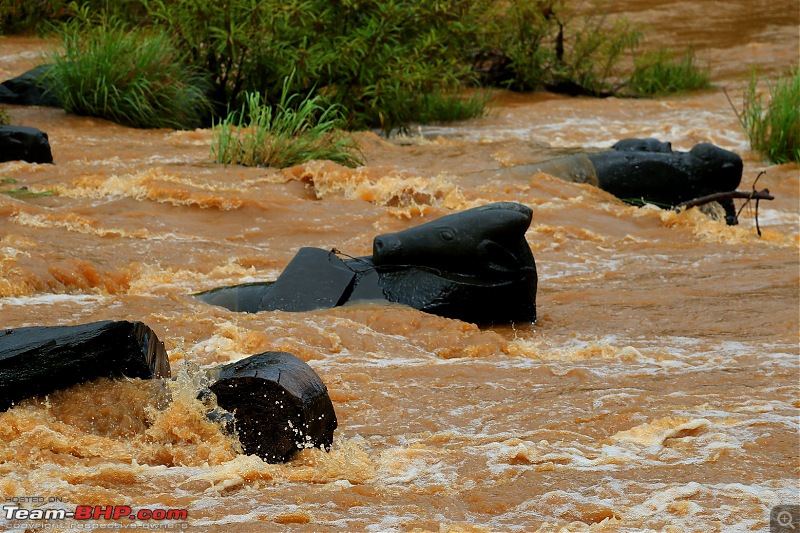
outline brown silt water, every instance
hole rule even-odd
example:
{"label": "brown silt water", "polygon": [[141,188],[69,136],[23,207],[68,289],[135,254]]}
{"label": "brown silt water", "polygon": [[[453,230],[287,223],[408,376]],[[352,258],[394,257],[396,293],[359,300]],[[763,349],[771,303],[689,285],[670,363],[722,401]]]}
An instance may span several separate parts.
{"label": "brown silt water", "polygon": [[[120,505],[137,509],[186,509],[185,520],[17,521],[0,517],[3,530],[38,531],[142,526],[200,531],[607,531],[710,532],[767,531],[773,506],[800,503],[798,420],[800,173],[796,164],[770,165],[751,149],[724,92],[739,106],[753,66],[770,80],[798,64],[800,21],[798,0],[725,2],[615,1],[612,12],[648,24],[649,45],[682,48],[693,42],[699,58],[711,65],[714,88],[697,93],[639,100],[498,92],[488,118],[415,129],[410,137],[387,139],[370,132],[357,133],[367,163],[355,170],[318,160],[284,170],[223,166],[210,159],[211,131],[138,130],[49,108],[7,106],[13,122],[48,132],[57,164],[1,163],[0,176],[50,196],[18,197],[0,194],[0,324],[5,328],[78,324],[101,320],[141,320],[166,344],[174,376],[167,406],[156,382],[101,379],[20,403],[0,414],[0,501],[30,510]],[[533,221],[526,237],[535,256],[539,278],[536,323],[483,327],[394,305],[358,304],[311,312],[237,313],[199,302],[191,294],[223,285],[274,280],[302,245],[337,250],[352,256],[370,255],[373,236],[412,227],[440,216],[495,201],[515,201],[532,207]],[[543,173],[525,179],[506,169],[583,151],[605,149],[625,137],[656,137],[683,151],[705,141],[740,154],[745,164],[740,189],[768,188],[776,200],[760,202],[758,237],[753,207],[743,209],[738,226],[727,226],[692,208],[681,213],[629,206],[589,184],[569,183]],[[327,385],[339,422],[331,452],[307,448],[283,465],[236,453],[236,443],[203,415],[192,377],[199,370],[269,350],[288,351],[307,361]],[[50,44],[40,39],[0,37],[0,78],[9,79],[33,67]]]}

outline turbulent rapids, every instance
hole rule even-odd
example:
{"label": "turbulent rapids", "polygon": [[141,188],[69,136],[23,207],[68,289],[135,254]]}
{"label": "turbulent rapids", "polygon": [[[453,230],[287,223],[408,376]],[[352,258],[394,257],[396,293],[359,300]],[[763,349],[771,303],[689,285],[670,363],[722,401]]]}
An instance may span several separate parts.
{"label": "turbulent rapids", "polygon": [[[572,98],[546,94],[497,93],[491,116],[462,123],[422,127],[409,136],[387,139],[367,131],[356,134],[367,162],[356,170],[317,160],[283,170],[218,165],[210,161],[211,131],[136,130],[50,108],[7,106],[14,123],[47,131],[55,165],[0,162],[2,185],[28,194],[0,194],[0,313],[3,328],[79,324],[105,320],[143,322],[164,342],[173,377],[166,392],[157,380],[101,378],[20,402],[0,415],[0,498],[4,505],[75,511],[79,505],[184,510],[190,531],[766,531],[775,505],[798,504],[798,247],[800,243],[800,173],[796,164],[771,166],[752,151],[723,92],[740,95],[753,65],[774,76],[798,59],[797,2],[661,3],[630,1],[615,3],[613,8],[652,25],[653,40],[692,43],[713,68],[714,90],[650,100]],[[219,287],[275,281],[302,247],[342,250],[353,257],[372,257],[375,236],[395,234],[448,215],[496,202],[515,202],[532,210],[525,240],[537,262],[536,320],[481,326],[392,303],[356,302],[324,309],[243,313],[204,303],[191,295]],[[735,227],[692,208],[681,212],[630,206],[590,183],[566,182],[541,169],[523,180],[508,169],[609,149],[619,138],[658,138],[682,153],[706,142],[742,156],[741,190],[767,187],[776,200],[760,204],[756,233],[754,208],[744,208]],[[338,423],[330,451],[306,448],[284,464],[271,464],[240,452],[235,439],[207,417],[197,392],[207,386],[206,370],[267,351],[290,352],[306,362],[326,384]],[[0,37],[0,79],[32,69],[47,41]],[[0,516],[1,529],[46,531],[45,525],[15,524]],[[109,527],[137,522],[100,520]]]}

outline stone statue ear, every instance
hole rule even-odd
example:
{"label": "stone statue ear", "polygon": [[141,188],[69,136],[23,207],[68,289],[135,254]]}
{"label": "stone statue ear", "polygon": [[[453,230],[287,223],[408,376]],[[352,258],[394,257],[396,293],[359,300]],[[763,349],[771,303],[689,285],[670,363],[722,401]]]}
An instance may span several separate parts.
{"label": "stone statue ear", "polygon": [[492,240],[484,240],[477,246],[477,258],[480,264],[485,265],[485,271],[490,272],[505,273],[518,270],[521,267],[519,259],[513,253],[503,246]]}

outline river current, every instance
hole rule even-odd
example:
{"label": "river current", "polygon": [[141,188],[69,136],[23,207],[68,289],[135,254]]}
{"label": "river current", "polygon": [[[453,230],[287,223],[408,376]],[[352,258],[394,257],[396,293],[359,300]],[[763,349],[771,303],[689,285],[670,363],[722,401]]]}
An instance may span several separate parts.
{"label": "river current", "polygon": [[[0,326],[5,327],[76,324],[108,319],[144,321],[165,341],[173,371],[172,402],[164,408],[152,382],[99,380],[25,401],[0,415],[0,500],[30,508],[74,510],[78,504],[187,509],[187,522],[93,523],[97,527],[144,525],[200,531],[767,531],[773,506],[800,503],[798,421],[800,174],[797,164],[769,165],[752,151],[725,94],[738,106],[754,65],[769,81],[799,62],[798,1],[615,1],[613,11],[648,24],[653,46],[694,44],[699,58],[712,66],[713,90],[647,100],[575,98],[550,94],[497,93],[489,117],[459,123],[415,128],[406,136],[387,139],[370,132],[357,133],[367,163],[354,170],[318,160],[284,170],[222,166],[210,160],[211,131],[138,130],[49,108],[6,106],[15,124],[42,128],[50,137],[56,164],[1,163],[0,176],[48,196],[14,197],[0,193]],[[300,247],[336,248],[352,256],[369,255],[374,235],[407,228],[455,211],[505,199],[527,204],[535,213],[527,235],[539,272],[536,323],[483,328],[393,305],[355,305],[307,313],[267,312],[243,315],[198,302],[190,294],[222,285],[274,280]],[[693,209],[679,213],[629,206],[595,188],[540,174],[525,181],[502,170],[577,151],[609,148],[618,138],[653,136],[681,151],[705,141],[739,153],[745,162],[741,189],[768,188],[776,200],[760,202],[757,236],[754,208],[743,209],[738,226],[726,226]],[[308,449],[286,464],[270,465],[253,456],[236,455],[232,440],[202,416],[191,375],[203,369],[267,350],[286,350],[308,362],[328,387],[339,422],[331,452]],[[34,66],[49,43],[38,38],[0,37],[0,78],[9,79]],[[46,531],[86,526],[77,522],[19,524],[0,517],[3,530]]]}

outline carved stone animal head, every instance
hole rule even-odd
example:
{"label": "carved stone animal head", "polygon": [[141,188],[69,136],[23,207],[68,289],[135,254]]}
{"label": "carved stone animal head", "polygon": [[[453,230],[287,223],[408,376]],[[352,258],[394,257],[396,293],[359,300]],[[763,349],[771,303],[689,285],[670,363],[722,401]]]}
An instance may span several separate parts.
{"label": "carved stone animal head", "polygon": [[741,157],[737,154],[708,143],[699,143],[688,152],[694,172],[693,173],[697,180],[702,182],[703,188],[707,189],[709,194],[713,192],[725,192],[734,190],[739,186],[742,177],[743,165]]}
{"label": "carved stone animal head", "polygon": [[442,217],[422,225],[399,232],[376,236],[373,243],[373,262],[380,270],[396,266],[412,266],[449,274],[492,278],[505,277],[525,269],[535,268],[533,256],[525,237],[532,218],[532,210],[521,204],[510,202],[498,202]]}

